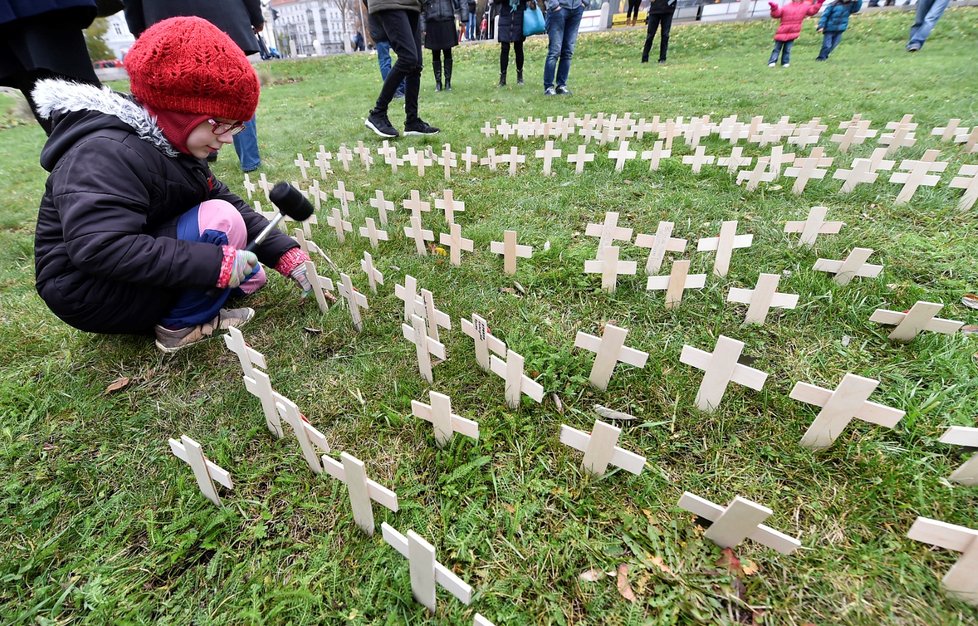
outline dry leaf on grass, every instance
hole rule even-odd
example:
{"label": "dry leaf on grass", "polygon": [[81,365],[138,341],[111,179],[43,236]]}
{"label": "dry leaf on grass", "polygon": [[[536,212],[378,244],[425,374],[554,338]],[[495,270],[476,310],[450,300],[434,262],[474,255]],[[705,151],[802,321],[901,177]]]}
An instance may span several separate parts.
{"label": "dry leaf on grass", "polygon": [[718,566],[726,569],[734,575],[738,575],[742,572],[742,568],[740,560],[736,555],[731,548],[723,548],[721,556],[716,563]]}
{"label": "dry leaf on grass", "polygon": [[106,388],[103,395],[108,395],[114,393],[123,389],[127,387],[131,382],[129,377],[120,377],[111,382]]}
{"label": "dry leaf on grass", "polygon": [[673,574],[673,571],[666,565],[661,557],[657,556],[653,556],[650,560],[659,570],[666,574]]}
{"label": "dry leaf on grass", "polygon": [[598,569],[593,569],[593,568],[583,572],[579,575],[579,579],[583,581],[590,582],[595,582],[599,580],[604,577],[604,572]]}
{"label": "dry leaf on grass", "polygon": [[627,578],[628,570],[628,566],[625,564],[620,564],[617,569],[617,588],[621,596],[625,599],[631,602],[635,602],[637,599],[631,587]]}

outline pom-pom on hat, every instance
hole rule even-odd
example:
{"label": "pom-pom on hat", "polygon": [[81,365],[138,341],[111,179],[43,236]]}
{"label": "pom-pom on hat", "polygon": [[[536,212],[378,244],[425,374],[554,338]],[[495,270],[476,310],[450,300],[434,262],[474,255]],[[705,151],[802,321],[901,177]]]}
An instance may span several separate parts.
{"label": "pom-pom on hat", "polygon": [[126,55],[125,66],[130,77],[132,94],[141,102],[156,111],[168,111],[217,117],[235,121],[250,120],[254,115],[258,102],[260,88],[257,75],[241,50],[228,35],[206,20],[196,17],[175,17],[158,22],[143,32]]}

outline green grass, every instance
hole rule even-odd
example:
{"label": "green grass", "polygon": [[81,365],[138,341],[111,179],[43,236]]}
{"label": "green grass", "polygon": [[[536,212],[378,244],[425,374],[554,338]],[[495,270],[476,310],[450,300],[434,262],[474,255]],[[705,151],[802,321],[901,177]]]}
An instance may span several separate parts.
{"label": "green grass", "polygon": [[[976,528],[977,491],[945,481],[965,454],[937,441],[948,425],[973,425],[978,396],[972,338],[925,335],[908,345],[892,345],[869,317],[877,307],[903,310],[921,298],[948,304],[941,316],[977,322],[957,299],[975,286],[977,220],[955,209],[960,192],[947,187],[952,173],[976,158],[927,134],[954,116],[973,127],[977,9],[948,10],[923,52],[910,56],[902,48],[910,13],[858,16],[829,63],[814,63],[820,41],[808,24],[787,71],[766,69],[773,23],[676,27],[667,66],[639,65],[640,30],[582,36],[571,77],[572,98],[543,98],[540,78],[545,42],[538,37],[527,44],[527,86],[496,89],[497,46],[466,46],[457,50],[453,93],[435,93],[426,68],[421,103],[424,118],[445,130],[429,144],[501,150],[511,143],[478,134],[484,121],[603,112],[644,116],[820,117],[830,128],[820,144],[847,165],[827,139],[842,121],[860,112],[878,127],[909,112],[920,125],[918,144],[897,156],[911,159],[936,146],[951,163],[939,187],[922,189],[908,206],[893,206],[898,187],[882,181],[842,197],[837,180],[813,181],[799,199],[782,180],[749,193],[714,167],[697,176],[675,158],[654,173],[636,161],[617,174],[603,154],[578,177],[562,162],[547,180],[534,159],[515,179],[483,170],[457,174],[450,185],[467,209],[458,219],[477,247],[456,269],[440,256],[420,258],[400,235],[373,256],[387,279],[357,335],[340,306],[323,315],[278,276],[252,300],[259,316],[245,330],[250,343],[266,355],[274,387],[297,404],[337,450],[364,460],[369,476],[399,493],[400,513],[375,507],[376,519],[431,540],[439,559],[477,590],[470,608],[440,591],[436,623],[468,624],[477,610],[499,624],[841,623],[974,624],[978,611],[946,595],[939,581],[957,556],[904,537],[918,514]],[[51,315],[33,290],[32,228],[45,177],[36,160],[44,139],[39,127],[14,123],[0,132],[0,250],[0,363],[0,546],[0,620],[4,623],[423,623],[429,618],[411,596],[407,562],[376,535],[368,539],[354,525],[342,486],[310,472],[294,442],[267,434],[257,401],[244,390],[237,360],[217,341],[162,358],[145,338],[97,336],[73,331]],[[361,124],[380,84],[374,57],[358,56],[267,65],[275,81],[263,90],[259,119],[264,168],[270,180],[299,178],[294,153],[374,141]],[[582,232],[607,211],[620,211],[622,224],[647,233],[665,218],[687,239],[716,235],[721,220],[737,218],[755,245],[735,253],[730,274],[668,312],[640,277],[624,277],[615,295],[600,291],[600,279],[581,272],[597,245]],[[392,293],[406,272],[416,277],[454,321],[431,389],[450,395],[455,412],[480,422],[481,438],[436,449],[430,426],[410,417],[410,401],[429,398],[411,347],[399,337],[400,302]],[[801,539],[805,548],[788,558],[748,541],[735,551],[759,571],[736,577],[718,563],[722,553],[675,503],[685,489],[723,504],[740,494],[773,508],[768,524]],[[854,423],[827,452],[813,453],[796,444],[817,411],[787,397],[796,380],[832,387],[849,371],[882,380],[872,399],[908,412],[894,430]],[[718,411],[705,415],[692,404],[701,375],[677,361],[683,343],[710,350],[721,333],[741,340],[769,379],[761,393],[732,385]],[[641,477],[616,471],[597,481],[581,473],[581,455],[557,443],[560,423],[589,431],[595,403],[634,414],[620,444],[649,458]],[[506,409],[501,378],[480,372],[458,318],[481,313],[549,392],[545,402]],[[629,328],[628,345],[651,353],[644,370],[620,366],[604,394],[586,384],[592,356],[572,349],[575,331],[597,333],[603,321]],[[373,214],[366,201],[378,187],[398,203],[413,187],[430,194],[447,186],[436,169],[420,180],[411,169],[356,168],[339,176],[357,195],[354,224]],[[730,286],[753,286],[758,273],[786,271],[779,290],[802,295],[798,309],[773,314],[764,328],[741,328],[743,309],[723,302]],[[231,472],[236,486],[219,510],[200,496],[190,470],[170,454],[165,440],[182,434],[198,439],[211,459]],[[840,287],[811,267],[816,257],[840,258],[856,245],[874,248],[884,275]],[[782,222],[802,217],[817,204],[848,225],[809,251],[791,247]],[[515,277],[527,292],[514,295],[487,243],[511,226],[536,250]],[[324,224],[313,237],[364,291],[367,283],[357,268],[367,241],[357,237],[340,246]],[[611,578],[585,583],[578,574],[592,568],[611,570],[626,563],[637,602],[624,601]],[[227,150],[214,169],[234,189],[244,192],[234,156]],[[104,387],[121,375],[134,381],[121,392],[104,396]],[[694,272],[709,271],[712,256],[691,252]],[[707,153],[726,154],[730,147],[713,136]],[[536,139],[515,142],[526,155],[543,144]],[[444,231],[442,219],[428,215],[425,227]],[[626,246],[623,257],[643,259],[641,250]],[[405,224],[404,212],[392,217],[392,231]],[[559,395],[565,411],[561,416],[549,394]],[[422,141],[399,140],[399,152]],[[866,156],[872,141],[850,154]]]}

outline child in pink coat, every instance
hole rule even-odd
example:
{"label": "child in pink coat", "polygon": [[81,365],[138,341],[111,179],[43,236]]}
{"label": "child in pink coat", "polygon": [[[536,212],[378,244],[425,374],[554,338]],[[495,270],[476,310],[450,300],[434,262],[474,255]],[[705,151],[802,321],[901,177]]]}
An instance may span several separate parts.
{"label": "child in pink coat", "polygon": [[812,4],[801,0],[791,0],[786,5],[780,6],[773,1],[769,2],[772,18],[780,19],[780,24],[774,36],[775,42],[774,48],[770,57],[768,67],[775,67],[780,55],[782,67],[789,67],[790,51],[794,42],[800,35],[803,21],[808,17],[816,15],[825,0],[815,0]]}

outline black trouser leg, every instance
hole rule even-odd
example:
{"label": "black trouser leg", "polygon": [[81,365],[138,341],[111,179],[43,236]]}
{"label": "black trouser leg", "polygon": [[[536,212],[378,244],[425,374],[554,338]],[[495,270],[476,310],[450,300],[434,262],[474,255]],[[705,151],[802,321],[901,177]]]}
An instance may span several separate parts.
{"label": "black trouser leg", "polygon": [[500,53],[500,73],[499,86],[506,86],[506,78],[509,60],[509,56],[510,42],[504,42],[501,42]]}
{"label": "black trouser leg", "polygon": [[662,15],[660,14],[649,14],[648,19],[647,36],[643,48],[642,59],[643,63],[648,61],[649,53],[654,42],[655,34],[660,22]]}
{"label": "black trouser leg", "polygon": [[451,91],[451,86],[453,63],[452,49],[450,48],[443,51],[444,55],[445,88]]}
{"label": "black trouser leg", "polygon": [[514,42],[515,57],[517,72],[520,74],[522,74],[524,66],[524,50],[522,41]]}
{"label": "black trouser leg", "polygon": [[673,15],[672,13],[660,15],[660,48],[659,61],[665,61],[667,57],[668,47]]}
{"label": "black trouser leg", "polygon": [[418,98],[420,87],[420,77],[423,69],[422,60],[422,47],[419,28],[419,13],[400,10],[379,11],[376,15],[381,22],[388,37],[391,46],[397,55],[397,60],[385,80],[372,113],[387,115],[388,107],[399,84],[404,81],[406,86],[405,93],[405,106],[406,122],[413,122],[418,119]]}
{"label": "black trouser leg", "polygon": [[436,86],[436,91],[440,91],[442,88],[442,75],[441,50],[432,50],[432,63]]}

